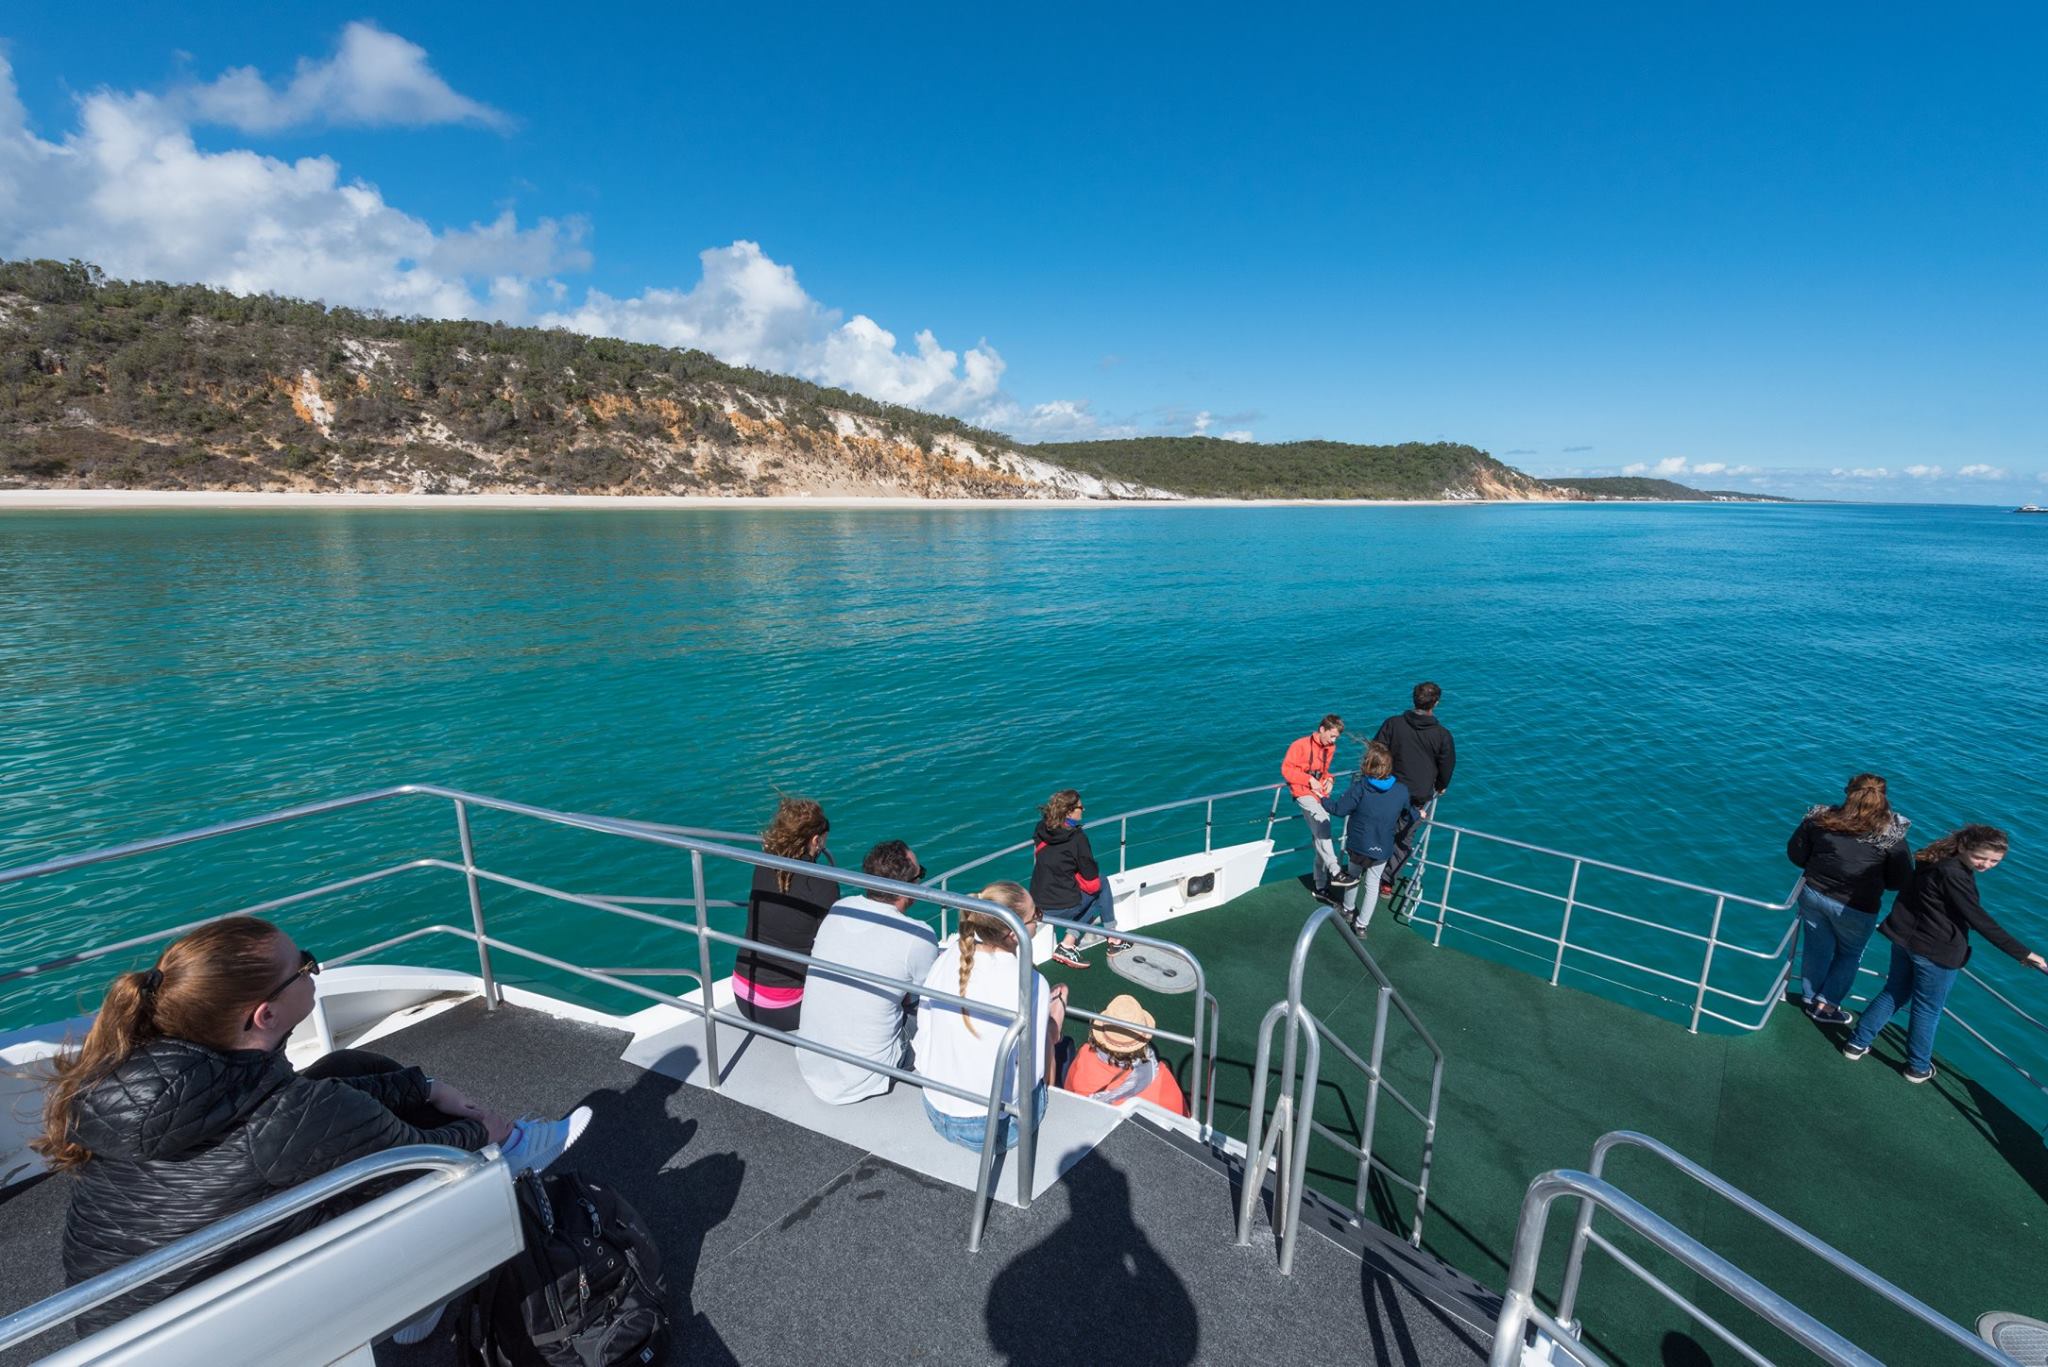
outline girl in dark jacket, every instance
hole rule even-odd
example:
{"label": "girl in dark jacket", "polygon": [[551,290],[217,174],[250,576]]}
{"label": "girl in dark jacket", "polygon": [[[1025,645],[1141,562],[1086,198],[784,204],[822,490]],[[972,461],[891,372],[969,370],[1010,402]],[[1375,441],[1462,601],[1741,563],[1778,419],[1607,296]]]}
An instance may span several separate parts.
{"label": "girl in dark jacket", "polygon": [[[1083,824],[1084,805],[1077,790],[1065,789],[1055,792],[1041,808],[1041,819],[1034,831],[1034,868],[1029,889],[1035,904],[1044,916],[1115,928],[1113,895],[1110,883],[1097,864]],[[1087,968],[1089,963],[1078,954],[1079,931],[1069,927],[1054,951],[1055,960],[1071,968]],[[1114,950],[1124,943],[1111,937],[1109,943]]]}
{"label": "girl in dark jacket", "polygon": [[1906,836],[1910,823],[1889,808],[1885,779],[1866,772],[1852,777],[1840,805],[1812,807],[1788,840],[1787,856],[1805,872],[1798,899],[1802,929],[1800,994],[1810,1016],[1825,1025],[1844,1025],[1852,1018],[1841,1006],[1853,987],[1867,941],[1875,927],[1884,891],[1903,889],[1913,864]]}
{"label": "girl in dark jacket", "polygon": [[[76,1284],[182,1238],[278,1192],[360,1157],[402,1145],[440,1144],[475,1150],[497,1142],[514,1168],[543,1167],[559,1155],[588,1119],[587,1107],[563,1121],[514,1123],[414,1069],[364,1051],[341,1051],[296,1074],[282,1053],[286,1037],[312,1010],[319,962],[271,923],[233,916],[207,924],[168,946],[153,968],[116,977],[80,1050],[56,1060],[45,1104],[44,1133],[31,1146],[72,1183],[62,1243],[66,1282]],[[323,1217],[323,1207],[81,1315],[79,1334],[95,1332],[256,1252],[302,1233]]]}
{"label": "girl in dark jacket", "polygon": [[1345,819],[1344,850],[1358,882],[1344,892],[1343,907],[1357,933],[1364,935],[1375,912],[1382,880],[1399,838],[1415,818],[1408,788],[1394,776],[1391,748],[1376,739],[1369,744],[1357,776],[1342,796],[1325,804],[1331,820]]}
{"label": "girl in dark jacket", "polygon": [[1900,1007],[1910,1007],[1906,1080],[1922,1084],[1934,1077],[1933,1044],[1949,990],[1971,955],[1969,935],[1973,930],[2012,957],[2042,970],[2048,962],[2012,937],[1981,907],[1976,878],[2001,862],[2009,846],[2005,832],[1985,825],[1968,825],[1920,850],[1910,878],[1878,932],[1892,942],[1890,971],[1885,986],[1866,1007],[1856,1030],[1842,1048],[1852,1062],[1865,1056],[1879,1033]]}
{"label": "girl in dark jacket", "polygon": [[[748,904],[747,938],[808,955],[812,952],[820,922],[840,896],[840,885],[826,877],[756,868]],[[749,949],[740,953],[732,980],[738,1009],[744,1016],[775,1029],[792,1032],[798,1029],[808,965]],[[808,798],[788,797],[781,799],[775,817],[761,836],[765,853],[830,865],[825,843],[830,825],[819,803]]]}

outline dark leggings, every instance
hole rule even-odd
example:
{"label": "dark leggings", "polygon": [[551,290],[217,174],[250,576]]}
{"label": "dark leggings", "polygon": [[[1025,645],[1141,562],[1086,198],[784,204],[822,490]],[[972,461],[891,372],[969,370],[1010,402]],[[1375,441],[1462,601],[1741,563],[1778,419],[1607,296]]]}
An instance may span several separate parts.
{"label": "dark leggings", "polygon": [[[311,1079],[337,1079],[403,1071],[405,1066],[385,1056],[368,1050],[342,1049],[329,1053],[303,1071],[302,1076]],[[434,1129],[448,1124],[456,1118],[427,1103],[393,1109],[393,1115],[418,1129]]]}

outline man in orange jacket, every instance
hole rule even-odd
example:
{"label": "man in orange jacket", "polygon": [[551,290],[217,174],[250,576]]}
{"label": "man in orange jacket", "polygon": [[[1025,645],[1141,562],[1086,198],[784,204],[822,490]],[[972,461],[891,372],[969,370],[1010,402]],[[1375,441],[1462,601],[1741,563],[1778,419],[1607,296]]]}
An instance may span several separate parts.
{"label": "man in orange jacket", "polygon": [[1313,843],[1315,859],[1313,870],[1315,897],[1334,904],[1336,899],[1329,889],[1349,889],[1357,881],[1338,860],[1332,838],[1330,819],[1322,801],[1333,791],[1331,770],[1336,739],[1343,733],[1344,723],[1338,714],[1326,715],[1313,732],[1294,741],[1287,749],[1281,769],[1290,793],[1307,820]]}

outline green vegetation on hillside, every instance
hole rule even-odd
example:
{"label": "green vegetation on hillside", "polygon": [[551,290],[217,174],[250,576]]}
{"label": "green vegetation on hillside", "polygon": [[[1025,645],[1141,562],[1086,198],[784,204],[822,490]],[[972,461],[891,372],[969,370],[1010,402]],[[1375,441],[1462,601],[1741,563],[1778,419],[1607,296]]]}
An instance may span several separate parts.
{"label": "green vegetation on hillside", "polygon": [[1595,498],[1641,500],[1684,501],[1721,501],[1788,502],[1792,500],[1752,492],[1702,490],[1661,478],[1618,476],[1557,479],[1543,481],[1554,488],[1577,491]]}
{"label": "green vegetation on hillside", "polygon": [[1132,481],[1203,497],[1282,498],[1443,498],[1449,489],[1481,497],[1544,496],[1539,483],[1468,444],[1408,442],[1396,445],[1364,445],[1325,441],[1261,444],[1189,436],[1042,444],[1032,449],[1048,459],[1098,476]]}
{"label": "green vegetation on hillside", "polygon": [[[929,451],[941,432],[999,448],[1016,443],[964,423],[783,376],[726,364],[705,353],[542,329],[469,321],[403,319],[272,296],[245,296],[203,286],[113,281],[82,262],[0,262],[0,477],[142,487],[257,487],[283,480],[337,488],[389,469],[394,459],[456,477],[478,468],[464,444],[515,454],[512,477],[535,489],[642,487],[645,442],[660,441],[701,451],[661,471],[662,487],[731,487],[715,452],[748,442],[734,420],[768,417],[757,400],[774,401],[785,428],[830,435],[835,411],[861,416],[889,438]],[[334,412],[325,436],[294,409],[293,389],[308,372]],[[447,440],[422,442],[407,434],[424,418],[446,427]]]}

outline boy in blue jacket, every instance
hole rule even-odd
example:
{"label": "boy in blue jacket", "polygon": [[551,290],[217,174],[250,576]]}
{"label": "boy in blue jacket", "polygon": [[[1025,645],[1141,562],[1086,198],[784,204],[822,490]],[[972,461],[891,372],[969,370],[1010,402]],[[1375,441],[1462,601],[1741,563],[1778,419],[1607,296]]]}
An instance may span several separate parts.
{"label": "boy in blue jacket", "polygon": [[[1380,885],[1398,836],[1415,820],[1408,789],[1394,774],[1390,748],[1376,739],[1369,745],[1359,773],[1343,795],[1325,806],[1332,821],[1346,819],[1343,847],[1351,865],[1359,872],[1359,883],[1345,890],[1342,905],[1357,933],[1364,934],[1377,907]],[[1317,896],[1336,906],[1335,894],[1319,891]],[[1358,911],[1362,894],[1364,911]]]}

